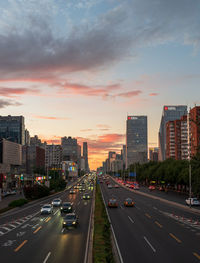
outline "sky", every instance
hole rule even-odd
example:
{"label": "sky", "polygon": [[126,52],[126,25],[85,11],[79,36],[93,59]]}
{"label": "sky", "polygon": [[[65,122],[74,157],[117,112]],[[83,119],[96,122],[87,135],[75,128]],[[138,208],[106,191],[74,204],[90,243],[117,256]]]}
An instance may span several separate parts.
{"label": "sky", "polygon": [[194,0],[24,0],[0,0],[0,115],[24,115],[26,127],[32,136],[36,134],[42,139],[50,143],[60,143],[60,138],[64,136],[76,137],[80,145],[84,141],[88,141],[90,169],[96,169],[107,157],[108,151],[115,151],[119,152],[125,141],[127,115],[148,115],[148,138],[149,146],[158,146],[158,133],[163,105],[187,105],[192,108],[195,104],[200,105],[200,0]]}

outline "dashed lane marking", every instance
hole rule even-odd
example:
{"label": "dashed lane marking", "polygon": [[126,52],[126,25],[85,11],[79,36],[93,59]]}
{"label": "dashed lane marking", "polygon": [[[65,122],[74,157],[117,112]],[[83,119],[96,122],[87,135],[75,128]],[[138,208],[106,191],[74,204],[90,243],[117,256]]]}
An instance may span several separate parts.
{"label": "dashed lane marking", "polygon": [[50,216],[49,218],[47,218],[45,222],[47,223],[51,218]]}
{"label": "dashed lane marking", "polygon": [[45,263],[46,263],[51,254],[51,252],[49,252],[46,257],[44,261],[42,262]]}
{"label": "dashed lane marking", "polygon": [[133,224],[134,222],[132,218],[128,216],[129,219]]}
{"label": "dashed lane marking", "polygon": [[41,226],[37,228],[33,233],[35,234],[43,227]]}
{"label": "dashed lane marking", "polygon": [[193,252],[193,254],[196,258],[200,260],[200,255],[195,252]]}
{"label": "dashed lane marking", "polygon": [[148,240],[144,235],[144,238],[147,243],[153,251],[155,254],[156,250]]}
{"label": "dashed lane marking", "polygon": [[163,227],[159,222],[155,221],[155,224],[159,226],[161,229]]}
{"label": "dashed lane marking", "polygon": [[179,243],[183,243],[182,242],[181,240],[171,233],[168,234]]}
{"label": "dashed lane marking", "polygon": [[149,218],[151,218],[151,216],[147,213],[145,213],[145,216]]}
{"label": "dashed lane marking", "polygon": [[25,240],[13,251],[17,252],[20,248],[21,250],[21,246],[22,248],[28,241],[29,240]]}

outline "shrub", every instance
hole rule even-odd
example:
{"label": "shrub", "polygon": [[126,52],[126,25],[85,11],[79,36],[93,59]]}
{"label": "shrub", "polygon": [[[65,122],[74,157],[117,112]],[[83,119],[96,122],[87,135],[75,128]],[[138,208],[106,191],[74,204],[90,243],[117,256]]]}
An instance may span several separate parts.
{"label": "shrub", "polygon": [[14,207],[18,207],[22,206],[27,203],[29,202],[25,199],[17,199],[19,200],[15,200],[11,202],[10,202],[8,206],[14,208]]}

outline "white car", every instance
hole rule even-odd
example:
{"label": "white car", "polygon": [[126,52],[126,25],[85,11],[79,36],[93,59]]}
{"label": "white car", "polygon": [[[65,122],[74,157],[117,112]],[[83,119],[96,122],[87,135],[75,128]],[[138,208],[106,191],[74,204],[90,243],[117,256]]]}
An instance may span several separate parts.
{"label": "white car", "polygon": [[112,189],[113,186],[110,184],[109,183],[107,187],[109,188],[107,189]]}
{"label": "white car", "polygon": [[189,198],[185,200],[187,205],[191,205],[189,204],[192,203],[190,204],[195,206],[196,204],[196,206],[200,205],[200,201],[196,198]]}
{"label": "white car", "polygon": [[42,206],[41,210],[41,214],[51,214],[53,212],[53,208],[51,204],[46,204]]}
{"label": "white car", "polygon": [[55,207],[57,207],[61,205],[62,204],[62,200],[60,198],[56,198],[58,199],[55,199],[52,201],[52,205]]}

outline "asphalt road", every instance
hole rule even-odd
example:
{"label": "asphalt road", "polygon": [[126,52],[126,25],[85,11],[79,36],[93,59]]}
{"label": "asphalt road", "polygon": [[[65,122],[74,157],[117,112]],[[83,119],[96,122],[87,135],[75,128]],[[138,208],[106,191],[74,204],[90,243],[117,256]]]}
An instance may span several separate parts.
{"label": "asphalt road", "polygon": [[[121,187],[118,189],[108,189],[104,182],[101,186],[104,199],[107,204],[109,198],[114,197],[118,200],[119,206],[118,208],[108,208],[108,211],[120,251],[124,263],[129,263],[138,262],[144,263],[148,262],[169,263],[191,263],[200,262],[200,216],[189,211],[184,210],[150,198],[136,194],[128,190]],[[135,207],[124,207],[123,202],[127,197],[131,197],[135,202]]]}
{"label": "asphalt road", "polygon": [[55,196],[42,201],[41,200],[35,203],[14,212],[11,215],[0,218],[0,262],[3,263],[13,262],[18,263],[37,263],[41,262],[45,263],[48,262],[57,263],[61,262],[80,263],[84,262],[88,231],[88,229],[92,200],[86,201],[82,199],[82,194],[77,191],[76,194],[70,195],[68,190],[56,195],[56,197],[60,197],[64,201],[68,201],[73,202],[73,207],[79,218],[79,224],[77,228],[66,230],[63,231],[62,224],[62,219],[59,208],[55,208],[52,214],[48,216],[40,215],[40,208],[43,204],[48,203],[55,198]]}

